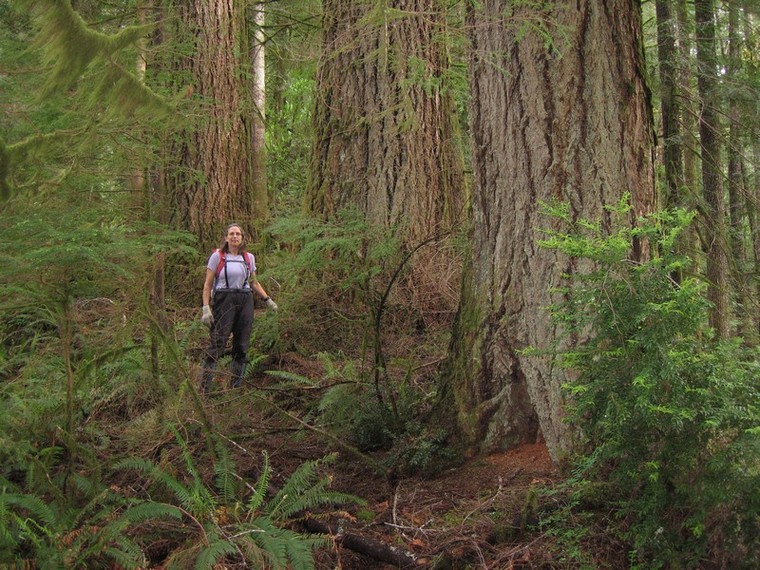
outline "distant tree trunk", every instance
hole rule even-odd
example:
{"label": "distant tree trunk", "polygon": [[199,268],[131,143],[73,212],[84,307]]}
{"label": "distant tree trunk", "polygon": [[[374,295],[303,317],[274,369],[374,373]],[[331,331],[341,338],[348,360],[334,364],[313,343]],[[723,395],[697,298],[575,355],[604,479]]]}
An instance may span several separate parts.
{"label": "distant tree trunk", "polygon": [[[745,247],[745,230],[747,218],[745,214],[745,197],[746,192],[744,172],[743,145],[743,131],[741,123],[741,102],[735,89],[729,90],[728,101],[729,139],[727,152],[728,166],[728,187],[729,209],[731,266],[736,299],[736,312],[739,323],[738,334],[751,343],[756,339],[753,316],[757,309],[753,307],[753,296],[747,263],[747,251]],[[728,51],[727,80],[730,85],[738,86],[741,82],[741,41],[739,37],[739,8],[734,2],[727,5],[728,15]]]}
{"label": "distant tree trunk", "polygon": [[708,298],[711,302],[710,323],[719,338],[728,338],[730,317],[729,301],[726,220],[726,210],[723,192],[721,165],[720,125],[718,120],[717,64],[713,0],[695,0],[696,41],[698,66],[698,85],[701,107],[699,124],[703,193],[705,203],[703,221],[703,244],[707,257]]}
{"label": "distant tree trunk", "polygon": [[192,83],[188,90],[201,102],[190,130],[180,135],[173,152],[177,158],[177,169],[169,185],[173,192],[173,225],[188,230],[196,235],[203,247],[209,248],[218,242],[222,226],[234,220],[249,229],[252,218],[252,191],[256,174],[253,169],[250,85],[241,71],[250,69],[249,50],[246,43],[244,3],[228,0],[189,0],[175,5],[181,21],[194,40],[193,50],[185,55],[180,67],[189,73]]}
{"label": "distant tree trunk", "polygon": [[258,2],[253,5],[253,13],[252,72],[253,114],[252,127],[252,155],[254,175],[253,182],[253,201],[254,225],[259,228],[263,227],[270,219],[270,214],[266,167],[265,127],[266,88],[265,59],[265,37],[264,30],[265,20],[264,3]]}
{"label": "distant tree trunk", "polygon": [[760,303],[760,222],[757,211],[760,206],[760,141],[755,140],[752,146],[753,154],[753,175],[751,181],[751,189],[747,197],[749,217],[749,222],[751,234],[751,242],[754,264],[752,274],[754,275],[755,291],[754,290],[755,298],[754,309],[752,313],[755,325],[755,333],[760,335],[760,312],[757,308],[758,303]]}
{"label": "distant tree trunk", "polygon": [[[468,7],[468,23],[472,46],[470,76],[474,222],[472,264],[465,269],[462,297],[441,388],[446,417],[458,418],[458,434],[468,448],[481,452],[508,448],[543,437],[555,461],[572,447],[573,427],[564,423],[562,385],[570,376],[549,357],[523,355],[528,346],[546,350],[561,337],[546,308],[557,298],[551,289],[566,283],[562,275],[579,272],[578,262],[539,247],[543,228],[555,222],[540,216],[540,203],[558,199],[569,203],[574,218],[600,219],[607,228],[612,223],[604,206],[617,204],[626,191],[632,195],[635,216],[652,210],[654,202],[653,138],[652,118],[645,81],[641,40],[641,15],[637,3],[621,0],[581,0],[540,9],[504,0],[483,0]],[[541,22],[554,39],[552,43],[527,23]]]}
{"label": "distant tree trunk", "polygon": [[[687,7],[686,0],[674,0],[676,12],[677,24],[678,52],[680,64],[677,69],[679,90],[681,97],[681,131],[682,137],[684,186],[696,194],[699,186],[698,165],[698,139],[696,139],[698,110],[696,91],[694,80],[695,76],[693,50],[693,39],[692,34],[694,26]],[[687,207],[696,207],[695,203],[688,203]]]}
{"label": "distant tree trunk", "polygon": [[318,66],[315,123],[316,136],[308,194],[309,211],[329,218],[342,207],[357,207],[372,224],[398,228],[405,243],[414,244],[455,223],[465,200],[463,166],[457,146],[455,110],[451,97],[443,87],[447,58],[441,32],[445,25],[442,0],[390,0],[383,2],[368,0],[325,0],[323,4],[323,54]]}
{"label": "distant tree trunk", "polygon": [[[144,213],[143,217],[145,221],[166,222],[161,218],[162,210],[155,205],[163,203],[162,197],[156,195],[157,190],[151,183],[151,178],[148,174],[152,164],[140,164],[135,166],[132,176],[133,193],[141,199],[141,206]],[[156,319],[162,329],[166,330],[167,326],[165,312],[165,256],[164,252],[158,252],[148,267],[148,278],[149,288],[148,293],[151,307],[155,312]],[[155,332],[151,330],[150,335],[151,372],[154,382],[158,382],[160,374],[160,358],[159,353],[160,341]],[[147,40],[143,39],[138,44],[138,51],[136,63],[137,76],[144,82],[148,64],[149,47]],[[151,12],[154,8],[152,0],[137,1],[136,8],[141,25],[151,21]]]}
{"label": "distant tree trunk", "polygon": [[[754,298],[751,313],[754,323],[754,333],[760,337],[760,221],[758,217],[758,209],[760,209],[760,137],[752,136],[750,146],[750,153],[752,169],[752,176],[745,174],[747,181],[746,208],[748,219],[753,264],[750,272],[753,277],[754,287]],[[753,33],[750,18],[744,18],[743,29],[745,39],[753,37]]]}
{"label": "distant tree trunk", "polygon": [[676,45],[675,22],[671,12],[671,0],[656,0],[658,52],[659,66],[662,133],[666,191],[665,202],[666,207],[673,207],[681,205],[680,194],[684,183],[682,161],[680,125],[679,98],[676,71]]}

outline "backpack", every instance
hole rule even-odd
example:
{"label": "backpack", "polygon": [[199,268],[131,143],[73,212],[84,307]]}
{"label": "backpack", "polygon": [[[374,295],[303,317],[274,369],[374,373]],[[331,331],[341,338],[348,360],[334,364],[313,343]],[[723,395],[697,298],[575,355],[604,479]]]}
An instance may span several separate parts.
{"label": "backpack", "polygon": [[[220,260],[217,266],[215,275],[215,279],[218,279],[220,274],[226,263],[225,252],[219,249],[213,251],[219,253]],[[253,262],[252,255],[247,251],[245,251],[244,254],[245,263],[247,267],[248,273],[246,280],[249,278],[252,273]]]}

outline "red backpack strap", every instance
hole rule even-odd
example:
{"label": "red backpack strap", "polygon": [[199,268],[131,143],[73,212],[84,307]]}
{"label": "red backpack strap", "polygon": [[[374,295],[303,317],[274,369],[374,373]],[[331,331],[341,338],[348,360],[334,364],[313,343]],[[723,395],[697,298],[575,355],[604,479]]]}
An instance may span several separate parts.
{"label": "red backpack strap", "polygon": [[252,255],[251,253],[246,251],[245,254],[245,258],[248,269],[249,277],[252,273],[253,269],[253,262]]}
{"label": "red backpack strap", "polygon": [[224,266],[225,262],[225,254],[223,250],[218,249],[214,251],[219,254],[220,259],[216,269],[216,277],[220,276],[221,271]]}

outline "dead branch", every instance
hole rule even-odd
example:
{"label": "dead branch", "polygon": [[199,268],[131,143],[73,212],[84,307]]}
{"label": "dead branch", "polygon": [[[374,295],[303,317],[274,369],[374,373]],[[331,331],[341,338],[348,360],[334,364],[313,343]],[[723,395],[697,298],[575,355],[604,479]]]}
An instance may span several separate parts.
{"label": "dead branch", "polygon": [[373,539],[355,534],[344,532],[338,524],[327,522],[312,518],[306,518],[303,522],[308,531],[320,534],[330,535],[336,543],[355,552],[366,555],[376,560],[393,565],[401,569],[419,568],[420,566],[414,555]]}

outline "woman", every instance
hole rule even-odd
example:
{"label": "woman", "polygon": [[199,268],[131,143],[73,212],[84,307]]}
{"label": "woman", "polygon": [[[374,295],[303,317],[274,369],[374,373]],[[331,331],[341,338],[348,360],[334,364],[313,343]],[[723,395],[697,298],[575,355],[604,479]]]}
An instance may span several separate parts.
{"label": "woman", "polygon": [[[240,224],[231,224],[225,229],[224,236],[219,248],[212,253],[207,262],[203,293],[202,322],[210,328],[210,342],[203,365],[202,386],[203,393],[209,393],[217,362],[224,353],[229,335],[233,334],[231,373],[231,387],[238,387],[242,382],[247,362],[247,353],[253,321],[253,291],[262,297],[270,309],[277,310],[277,305],[268,295],[261,284],[256,279],[255,257],[245,250],[245,236]],[[210,305],[213,297],[213,311]]]}

